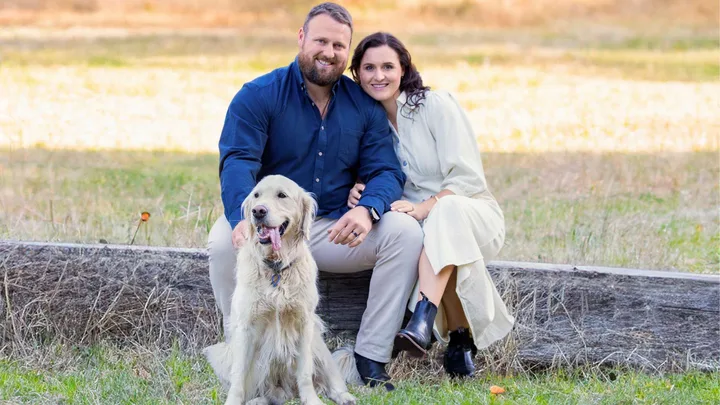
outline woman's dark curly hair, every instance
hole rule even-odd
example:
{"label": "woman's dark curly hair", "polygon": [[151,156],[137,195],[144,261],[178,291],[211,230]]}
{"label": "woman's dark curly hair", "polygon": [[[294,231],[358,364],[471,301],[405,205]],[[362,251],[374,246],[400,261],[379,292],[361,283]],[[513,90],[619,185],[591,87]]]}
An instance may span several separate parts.
{"label": "woman's dark curly hair", "polygon": [[426,91],[430,90],[430,86],[424,86],[421,76],[412,62],[410,53],[400,40],[391,34],[383,32],[377,32],[364,38],[356,47],[351,62],[350,69],[354,81],[359,84],[360,82],[358,73],[363,56],[368,49],[387,45],[397,53],[404,74],[401,79],[399,88],[400,92],[405,92],[407,97],[406,105],[412,108],[421,105],[423,100],[425,99]]}

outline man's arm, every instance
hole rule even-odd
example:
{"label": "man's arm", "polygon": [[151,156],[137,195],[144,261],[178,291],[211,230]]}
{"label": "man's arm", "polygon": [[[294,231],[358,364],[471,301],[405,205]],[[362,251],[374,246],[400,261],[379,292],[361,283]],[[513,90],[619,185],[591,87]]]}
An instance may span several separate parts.
{"label": "man's arm", "polygon": [[363,136],[360,148],[360,157],[359,178],[365,184],[365,188],[357,205],[375,209],[380,217],[389,210],[391,203],[401,198],[406,177],[402,171],[393,147],[390,129],[386,114],[380,106],[376,105],[372,110],[367,133]]}
{"label": "man's arm", "polygon": [[266,143],[269,118],[268,109],[264,100],[258,93],[257,87],[252,84],[245,84],[232,101],[227,112],[219,143],[220,162],[219,162],[221,193],[225,215],[233,229],[243,219],[242,203],[252,189],[256,184],[257,175],[261,167],[261,159]]}

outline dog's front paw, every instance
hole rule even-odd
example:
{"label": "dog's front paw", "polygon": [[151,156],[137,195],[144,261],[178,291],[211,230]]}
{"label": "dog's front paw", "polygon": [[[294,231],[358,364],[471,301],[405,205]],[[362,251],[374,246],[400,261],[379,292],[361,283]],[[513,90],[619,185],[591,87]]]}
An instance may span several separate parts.
{"label": "dog's front paw", "polygon": [[324,403],[319,399],[320,398],[316,396],[312,398],[308,398],[300,402],[304,405],[324,405]]}
{"label": "dog's front paw", "polygon": [[335,403],[339,405],[355,405],[357,400],[354,396],[347,391],[333,391],[328,393],[328,397]]}
{"label": "dog's front paw", "polygon": [[244,395],[241,393],[233,392],[232,387],[225,401],[225,405],[239,405],[243,404],[244,400]]}
{"label": "dog's front paw", "polygon": [[267,398],[263,397],[257,397],[259,398],[252,399],[252,400],[247,402],[246,405],[269,405],[270,403]]}
{"label": "dog's front paw", "polygon": [[343,392],[339,397],[337,403],[339,405],[356,405],[357,400],[356,399],[353,395],[348,392]]}

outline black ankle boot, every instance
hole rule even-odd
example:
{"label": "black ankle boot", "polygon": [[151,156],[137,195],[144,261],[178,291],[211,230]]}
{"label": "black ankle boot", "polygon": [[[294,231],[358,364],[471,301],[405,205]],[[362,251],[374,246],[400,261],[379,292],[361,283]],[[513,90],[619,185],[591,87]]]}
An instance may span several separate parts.
{"label": "black ankle boot", "polygon": [[469,331],[461,327],[456,331],[450,332],[450,341],[446,352],[444,356],[444,367],[446,372],[452,377],[473,377],[475,370],[473,359],[477,352],[477,347],[475,346]]}
{"label": "black ankle boot", "polygon": [[417,357],[421,357],[426,354],[431,342],[434,322],[437,311],[437,306],[427,299],[427,298],[421,291],[422,300],[417,303],[413,314],[406,327],[397,334],[394,343],[394,350],[397,354],[402,351],[407,351],[410,356]]}
{"label": "black ankle boot", "polygon": [[354,353],[357,369],[364,384],[371,387],[382,386],[388,391],[391,391],[395,389],[394,385],[390,381],[390,377],[385,370],[385,364],[374,361],[358,354]]}

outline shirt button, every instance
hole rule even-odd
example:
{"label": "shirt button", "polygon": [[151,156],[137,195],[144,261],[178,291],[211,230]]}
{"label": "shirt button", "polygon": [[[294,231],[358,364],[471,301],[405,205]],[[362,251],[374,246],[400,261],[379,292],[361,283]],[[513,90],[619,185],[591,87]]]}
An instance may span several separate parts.
{"label": "shirt button", "polygon": [[321,181],[319,180],[321,179],[317,178],[315,179],[316,183],[319,183]]}
{"label": "shirt button", "polygon": [[407,166],[407,161],[403,161],[403,166]]}
{"label": "shirt button", "polygon": [[319,152],[318,155],[321,156],[324,154],[321,152]]}
{"label": "shirt button", "polygon": [[321,126],[321,130],[324,130],[324,126]]}

